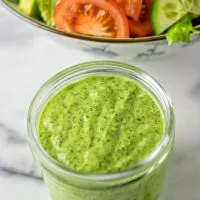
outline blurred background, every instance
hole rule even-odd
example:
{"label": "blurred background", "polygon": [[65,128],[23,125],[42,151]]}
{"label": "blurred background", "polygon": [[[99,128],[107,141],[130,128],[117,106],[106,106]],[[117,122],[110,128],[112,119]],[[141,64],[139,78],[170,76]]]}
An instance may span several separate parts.
{"label": "blurred background", "polygon": [[[63,47],[56,43],[44,32],[22,21],[9,13],[0,6],[0,199],[11,200],[44,200],[49,199],[45,186],[43,184],[40,173],[34,163],[27,143],[26,120],[27,112],[32,99],[38,89],[49,77],[68,66],[85,61],[101,59],[107,59],[100,55],[98,56],[77,50],[73,50]],[[171,56],[151,61],[139,61],[119,59],[120,60],[141,67],[157,79],[165,88],[173,99],[175,108],[177,125],[176,134],[176,143],[170,164],[168,179],[166,188],[162,200],[200,200],[200,97],[200,40],[195,43],[191,45],[186,49]]]}

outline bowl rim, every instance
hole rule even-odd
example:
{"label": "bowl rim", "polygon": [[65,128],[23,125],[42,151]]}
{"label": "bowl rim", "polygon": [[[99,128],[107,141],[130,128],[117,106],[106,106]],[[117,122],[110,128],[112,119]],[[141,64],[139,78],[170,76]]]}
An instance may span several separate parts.
{"label": "bowl rim", "polygon": [[[72,39],[79,39],[79,40],[95,42],[102,43],[113,43],[115,44],[124,43],[128,44],[135,43],[151,42],[155,41],[162,41],[166,40],[166,39],[165,35],[153,36],[144,37],[136,38],[125,39],[105,38],[97,37],[74,33],[68,33],[60,31],[54,28],[49,26],[41,21],[38,20],[32,17],[27,16],[21,12],[17,9],[15,4],[6,0],[0,0],[0,4],[4,7],[11,13],[23,20],[33,25],[34,26],[51,33],[61,35],[59,36],[64,36],[68,37]],[[198,30],[200,30],[200,25],[198,25],[194,27]]]}

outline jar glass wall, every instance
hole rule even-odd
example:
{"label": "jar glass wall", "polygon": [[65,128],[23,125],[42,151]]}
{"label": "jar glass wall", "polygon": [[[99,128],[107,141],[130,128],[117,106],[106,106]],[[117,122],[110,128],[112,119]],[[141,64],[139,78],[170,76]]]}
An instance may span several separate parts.
{"label": "jar glass wall", "polygon": [[[174,130],[175,122],[173,108],[170,99],[162,87],[151,77],[143,71],[135,67],[121,63],[109,61],[97,61],[93,62],[83,63],[64,70],[47,81],[41,88],[36,95],[31,105],[28,116],[28,125],[29,141],[32,152],[43,173],[44,179],[47,186],[48,187],[53,200],[156,200],[159,196],[163,188],[166,172],[168,158],[172,149],[174,140]],[[86,77],[96,75],[116,75],[126,77],[132,80],[147,90],[155,99],[160,107],[164,117],[165,125],[165,131],[162,140],[150,154],[136,165],[129,169],[117,173],[101,174],[82,174],[65,168],[60,165],[51,158],[42,147],[39,142],[37,136],[37,127],[39,115],[45,103],[56,93],[65,86]]]}

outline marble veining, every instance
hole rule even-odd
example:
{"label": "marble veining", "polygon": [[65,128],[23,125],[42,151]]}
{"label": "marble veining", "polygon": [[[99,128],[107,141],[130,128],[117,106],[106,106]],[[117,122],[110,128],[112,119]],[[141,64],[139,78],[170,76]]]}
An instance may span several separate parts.
{"label": "marble veining", "polygon": [[30,153],[29,146],[26,139],[18,132],[2,123],[0,123],[0,170],[25,176],[30,176],[34,178],[41,178],[40,173],[33,160]]}

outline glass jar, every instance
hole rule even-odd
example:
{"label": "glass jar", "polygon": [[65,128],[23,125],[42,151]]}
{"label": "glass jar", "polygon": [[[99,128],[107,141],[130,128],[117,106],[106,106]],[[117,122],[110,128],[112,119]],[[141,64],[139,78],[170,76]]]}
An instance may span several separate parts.
{"label": "glass jar", "polygon": [[[59,73],[46,82],[41,88],[35,97],[30,108],[28,116],[28,129],[30,146],[35,159],[40,166],[43,173],[45,183],[49,189],[51,196],[53,200],[156,200],[161,193],[164,183],[166,173],[167,163],[174,141],[174,132],[175,122],[173,108],[170,99],[162,87],[151,77],[143,71],[135,67],[121,63],[109,61],[97,61],[93,62],[83,63],[64,70]],[[130,169],[116,173],[104,174],[82,174],[66,169],[53,160],[45,151],[38,141],[37,136],[37,126],[39,114],[46,101],[59,90],[65,86],[80,79],[92,75],[118,75],[130,78],[149,91],[160,106],[165,122],[165,130],[164,135],[159,145],[144,159]]]}

